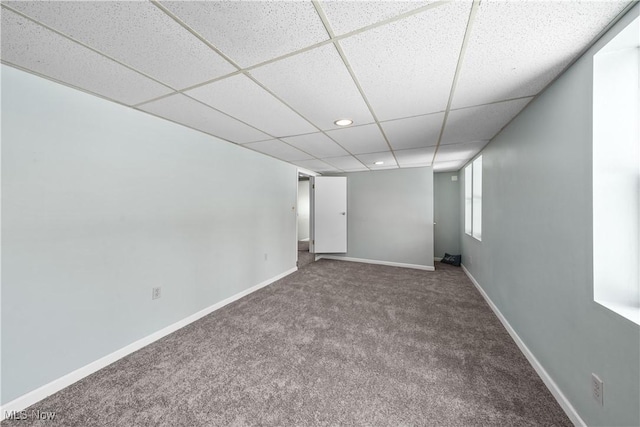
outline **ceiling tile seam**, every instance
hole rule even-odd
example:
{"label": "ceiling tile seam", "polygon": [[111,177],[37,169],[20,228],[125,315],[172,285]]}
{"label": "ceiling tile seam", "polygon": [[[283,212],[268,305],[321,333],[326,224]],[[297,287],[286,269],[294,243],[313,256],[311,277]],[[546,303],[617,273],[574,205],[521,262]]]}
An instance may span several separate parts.
{"label": "ceiling tile seam", "polygon": [[[640,0],[632,0],[627,4],[623,10],[592,39],[551,81],[540,90],[537,94],[533,95],[532,99],[513,117],[503,126],[500,129],[488,142],[487,145],[500,134],[519,116],[521,111],[523,110],[540,96],[563,75],[571,67],[590,49],[627,13],[637,4],[640,3]],[[470,160],[476,157],[479,154],[475,154]],[[465,162],[463,166],[467,164],[469,162]]]}
{"label": "ceiling tile seam", "polygon": [[163,5],[156,0],[150,0],[150,2],[181,26],[202,42],[234,67],[239,71],[243,68],[240,66],[233,60],[196,31],[183,21],[177,16]]}
{"label": "ceiling tile seam", "polygon": [[243,71],[248,71],[306,52],[335,42],[343,39],[348,38],[373,29],[389,24],[443,5],[456,0],[441,0],[404,13],[395,16],[337,36],[331,32],[329,39],[283,55],[244,68]]}
{"label": "ceiling tile seam", "polygon": [[[347,59],[345,54],[338,41],[334,41],[333,45],[337,51],[361,96],[375,121],[387,144],[397,166],[400,167],[387,136],[381,126],[377,116],[367,97]],[[332,40],[334,39],[334,33],[329,22],[327,17],[318,1],[316,0],[311,0],[321,20]],[[365,166],[370,169],[368,165]]]}
{"label": "ceiling tile seam", "polygon": [[[247,71],[216,47],[210,42],[184,22],[156,0],[151,0],[152,3],[180,25],[204,43],[216,53],[226,60],[239,71],[229,75],[220,77],[212,80],[217,81],[235,75],[242,73],[256,83],[264,90],[291,110],[309,123],[337,144],[352,156],[352,154],[312,122],[260,82]],[[218,111],[270,136],[304,152],[309,155],[318,160],[320,159],[303,150],[284,141],[280,138],[276,137],[237,118],[216,109]],[[177,92],[194,99],[183,92],[214,82],[210,81],[177,91]],[[327,43],[331,42],[328,39]]]}
{"label": "ceiling tile seam", "polygon": [[[183,94],[194,89],[229,78],[237,75],[242,74],[242,71],[238,70],[237,71],[221,76],[184,88],[177,90],[172,94]],[[138,106],[159,100],[167,96],[171,95],[170,93],[169,95],[165,95],[155,98],[144,101],[135,105]]]}
{"label": "ceiling tile seam", "polygon": [[[348,154],[353,156],[353,154],[323,130],[304,115],[298,111],[272,91],[269,88],[248,72],[242,72],[244,74],[268,93],[306,121],[312,126],[316,128],[317,130],[335,143],[348,153]],[[299,148],[287,143],[286,141],[282,141],[295,148]],[[313,155],[314,158],[320,159]],[[285,137],[280,137],[279,140]]]}
{"label": "ceiling tile seam", "polygon": [[480,107],[488,106],[502,103],[506,102],[515,101],[521,100],[534,97],[537,94],[533,94],[529,95],[512,98],[509,98],[490,102],[462,107],[457,108],[453,108],[449,111],[458,111]]}
{"label": "ceiling tile seam", "polygon": [[54,33],[93,52],[132,71],[165,87],[175,92],[177,91],[175,88],[135,68],[108,55],[93,47],[73,38],[70,36],[19,11],[1,2],[0,6]]}
{"label": "ceiling tile seam", "polygon": [[84,93],[93,96],[100,98],[107,101],[113,102],[127,108],[134,108],[130,105],[122,102],[109,97],[69,83],[38,72],[21,66],[10,62],[6,60],[2,59],[0,63],[33,75],[70,88]]}
{"label": "ceiling tile seam", "polygon": [[[140,109],[139,106],[175,95],[182,94],[206,107],[216,111],[228,117],[267,135],[273,139],[281,139],[264,131],[222,111],[217,109],[175,89],[174,88],[131,67],[103,53],[98,50],[79,41],[22,13],[2,3],[1,6],[36,24],[92,51],[137,73],[166,87],[172,91],[166,94],[148,101],[131,105],[74,85],[17,65],[1,59],[2,63],[63,85],[79,90],[83,92],[118,104],[156,117],[191,129],[236,145],[243,145],[236,142],[212,133],[207,132],[177,121]],[[282,140],[280,141],[295,148],[317,160],[321,161],[321,159]],[[220,79],[232,76],[230,75],[219,77]],[[242,73],[239,70],[231,75]],[[238,68],[237,65],[232,62],[232,65]],[[314,125],[319,130],[324,133],[321,129]],[[310,121],[304,117],[306,121]]]}
{"label": "ceiling tile seam", "polygon": [[160,119],[168,121],[173,123],[193,130],[204,134],[221,140],[225,142],[230,143],[242,147],[243,145],[235,142],[231,140],[225,138],[191,126],[186,124],[148,111],[139,109],[134,107],[128,106],[128,107],[140,112],[153,116]]}
{"label": "ceiling tile seam", "polygon": [[[120,105],[126,108],[130,108],[139,112],[150,115],[159,119],[168,121],[177,125],[185,127],[208,136],[216,138],[222,141],[246,148],[250,148],[220,136],[196,128],[181,122],[170,119],[148,111],[143,110],[102,95],[88,90],[56,79],[51,77],[17,65],[5,60],[0,60],[1,63],[20,70],[59,84],[63,85],[82,92]],[[267,154],[252,150],[261,154],[283,161],[283,160]],[[247,142],[246,144],[250,144],[254,142],[261,142],[259,141]]]}
{"label": "ceiling tile seam", "polygon": [[[293,166],[300,167],[291,161],[287,161],[280,158],[274,156],[270,154],[259,151],[252,148],[244,145],[238,144],[244,148],[254,152],[260,155],[263,155],[274,159],[291,165]],[[297,160],[300,161],[305,161],[303,160]],[[249,144],[251,143],[246,143]]]}
{"label": "ceiling tile seam", "polygon": [[441,128],[433,157],[432,164],[435,164],[438,151],[445,129],[450,110],[458,80],[464,60],[464,58],[469,40],[471,36],[472,29],[477,11],[481,0],[473,0],[473,2],[469,14],[468,20],[460,50],[458,60],[454,74],[453,80],[451,86],[450,93]]}
{"label": "ceiling tile seam", "polygon": [[272,139],[276,139],[279,138],[275,136],[242,120],[208,104],[193,97],[187,94],[182,93],[181,95],[187,97],[192,100],[204,106],[224,115],[245,125],[251,128],[267,135]]}
{"label": "ceiling tile seam", "polygon": [[[638,0],[631,0],[618,15],[595,36],[557,75],[546,85],[539,91],[531,97],[532,99],[523,107],[521,111],[534,101],[552,85],[591,48],[628,12],[640,1]],[[488,142],[488,144],[501,133],[519,116],[520,112],[518,114],[509,120]],[[466,161],[462,166],[470,162]],[[522,99],[520,98],[514,98],[513,100]],[[469,161],[478,155],[476,154]],[[530,97],[522,97],[526,99]],[[505,101],[497,101],[501,103]],[[490,103],[482,105],[489,105]]]}

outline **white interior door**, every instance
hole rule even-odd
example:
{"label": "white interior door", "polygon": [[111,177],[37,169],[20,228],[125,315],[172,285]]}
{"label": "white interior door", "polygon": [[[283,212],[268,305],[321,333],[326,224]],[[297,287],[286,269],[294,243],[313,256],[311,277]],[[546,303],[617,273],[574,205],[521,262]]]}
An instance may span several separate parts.
{"label": "white interior door", "polygon": [[347,253],[347,177],[311,177],[311,205],[312,215],[310,251],[314,253]]}

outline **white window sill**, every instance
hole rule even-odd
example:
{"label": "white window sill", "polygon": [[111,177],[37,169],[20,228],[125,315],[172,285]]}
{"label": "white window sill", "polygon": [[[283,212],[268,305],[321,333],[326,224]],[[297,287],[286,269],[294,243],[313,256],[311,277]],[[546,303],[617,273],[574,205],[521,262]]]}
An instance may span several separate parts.
{"label": "white window sill", "polygon": [[623,317],[629,320],[637,325],[640,325],[640,307],[628,304],[624,304],[616,302],[606,301],[600,300],[596,300],[595,302],[614,312]]}

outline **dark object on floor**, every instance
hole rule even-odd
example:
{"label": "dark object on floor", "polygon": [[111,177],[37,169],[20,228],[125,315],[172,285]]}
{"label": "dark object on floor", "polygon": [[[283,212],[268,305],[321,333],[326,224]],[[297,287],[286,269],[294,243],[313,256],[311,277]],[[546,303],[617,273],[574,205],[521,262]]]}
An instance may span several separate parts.
{"label": "dark object on floor", "polygon": [[461,255],[451,255],[447,253],[445,253],[445,254],[441,261],[442,263],[449,264],[455,266],[460,266],[461,264]]}

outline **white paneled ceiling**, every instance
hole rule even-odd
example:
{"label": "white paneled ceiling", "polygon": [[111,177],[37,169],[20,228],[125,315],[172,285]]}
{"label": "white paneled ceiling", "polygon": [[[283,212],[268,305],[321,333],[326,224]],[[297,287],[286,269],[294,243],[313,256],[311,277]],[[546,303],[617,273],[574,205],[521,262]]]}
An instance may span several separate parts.
{"label": "white paneled ceiling", "polygon": [[[628,1],[506,1],[502,0],[408,1],[224,1],[2,2],[1,62],[155,115],[317,172],[355,171],[432,165],[436,171],[457,170],[473,157],[628,6]],[[351,127],[340,128],[333,122],[344,117],[355,121]]]}

